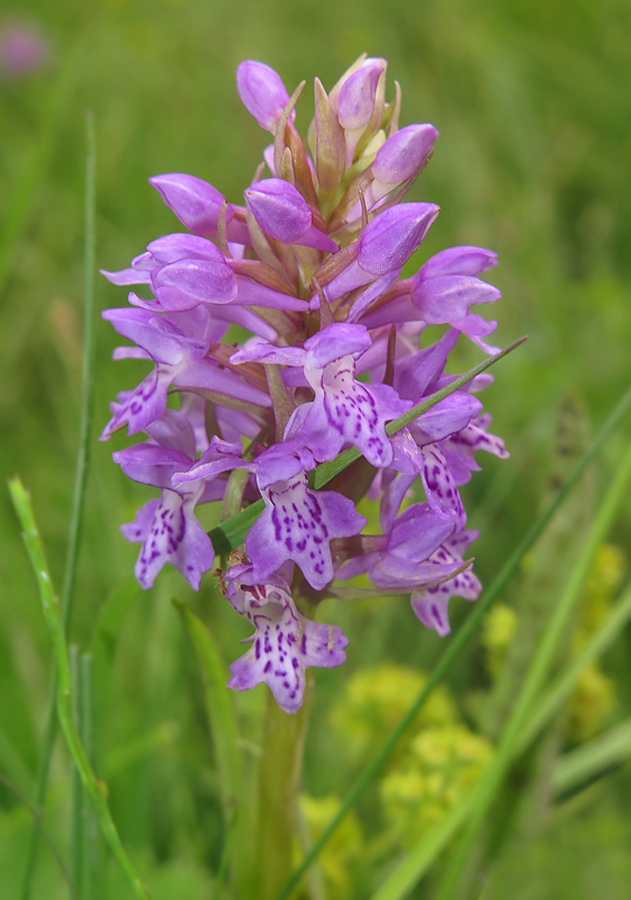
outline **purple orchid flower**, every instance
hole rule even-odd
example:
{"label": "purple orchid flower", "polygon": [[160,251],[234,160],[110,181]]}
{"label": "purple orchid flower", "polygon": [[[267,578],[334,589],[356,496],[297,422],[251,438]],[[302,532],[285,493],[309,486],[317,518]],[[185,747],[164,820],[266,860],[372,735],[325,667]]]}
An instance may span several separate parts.
{"label": "purple orchid flower", "polygon": [[347,579],[366,572],[375,587],[392,592],[407,592],[434,584],[438,581],[453,575],[461,563],[431,559],[433,555],[454,531],[454,517],[436,514],[427,503],[416,503],[395,519],[388,533],[377,538],[375,549],[347,561],[336,573],[337,579]]}
{"label": "purple orchid flower", "polygon": [[[149,178],[149,182],[160,194],[163,200],[185,227],[195,234],[204,238],[213,239],[217,237],[220,220],[223,212],[226,235],[228,240],[238,244],[250,244],[250,237],[244,222],[244,210],[231,204],[227,204],[222,194],[208,182],[191,175],[179,173],[172,173]],[[240,218],[235,217],[240,214]]]}
{"label": "purple orchid flower", "polygon": [[133,522],[120,528],[127,540],[143,544],[135,569],[136,577],[144,589],[150,588],[159,572],[167,562],[172,563],[195,589],[199,589],[201,575],[213,567],[214,551],[210,539],[195,517],[194,510],[197,504],[221,500],[226,484],[221,480],[207,481],[197,480],[172,488],[172,477],[175,472],[193,465],[195,452],[195,434],[186,416],[168,409],[162,418],[147,428],[151,441],[113,453],[113,460],[119,464],[127,476],[135,481],[160,488],[160,498],[151,501],[139,510]]}
{"label": "purple orchid flower", "polygon": [[395,389],[387,385],[367,385],[355,380],[355,359],[370,347],[370,338],[364,326],[333,323],[305,342],[304,348],[278,348],[261,342],[246,350],[241,350],[231,358],[233,362],[252,360],[303,367],[306,380],[315,391],[315,401],[298,406],[287,426],[285,437],[291,441],[297,434],[319,462],[330,460],[338,454],[346,441],[354,444],[372,465],[379,466],[389,465],[392,459],[392,448],[385,431],[386,422],[406,412],[413,404],[400,399]]}
{"label": "purple orchid flower", "polygon": [[[386,425],[454,381],[447,364],[461,333],[488,354],[497,350],[485,342],[497,327],[471,309],[498,300],[500,292],[479,277],[497,263],[495,253],[473,246],[453,247],[428,258],[413,277],[402,278],[403,267],[420,247],[440,210],[433,202],[400,202],[431,157],[438,132],[429,122],[399,128],[400,91],[386,103],[386,60],[361,56],[328,92],[315,80],[315,115],[305,144],[296,130],[293,102],[278,73],[262,62],[245,60],[236,72],[239,97],[260,126],[275,136],[252,183],[244,190],[245,206],[232,204],[213,185],[194,175],[172,172],[149,180],[188,232],[159,236],[121,272],[103,272],[112,283],[152,292],[147,299],[131,291],[128,308],[108,310],[103,316],[133,345],[116,349],[113,358],[149,361],[152,370],[134,390],[120,392],[102,436],[105,440],[126,424],[130,435],[145,431],[146,441],[113,454],[127,476],[160,491],[122,530],[128,540],[142,543],[135,574],[146,589],[168,561],[195,587],[214,564],[214,547],[195,517],[197,505],[221,501],[229,483],[230,506],[245,511],[254,502],[264,507],[223,576],[228,601],[255,626],[250,649],[232,665],[229,686],[241,691],[266,682],[282,709],[293,714],[303,703],[307,667],[340,665],[347,642],[339,628],[316,623],[302,614],[305,605],[352,590],[333,583],[366,575],[377,592],[409,595],[416,617],[442,636],[449,632],[448,603],[453,595],[474,601],[481,587],[463,554],[477,533],[469,530],[461,490],[478,468],[476,450],[507,457],[502,441],[488,432],[490,420],[477,395],[493,379],[483,374],[389,436]],[[336,474],[327,491],[314,489],[321,479],[314,470],[352,445],[363,457]],[[366,519],[355,508],[362,495],[379,506],[379,534],[365,534]],[[428,326],[448,327],[437,340]],[[260,178],[266,163],[272,177]]]}
{"label": "purple orchid flower", "polygon": [[[129,434],[137,433],[161,417],[166,409],[167,391],[170,386],[186,390],[205,391],[224,396],[227,403],[233,400],[269,407],[271,401],[263,391],[246,383],[232,372],[223,368],[206,356],[210,341],[204,334],[204,327],[209,325],[209,314],[194,309],[186,317],[180,316],[178,324],[171,318],[156,315],[146,310],[136,309],[113,309],[104,311],[103,317],[110,321],[119,333],[136,341],[145,354],[156,363],[156,367],[135,390],[124,395],[114,410],[114,415],[104,430],[101,439],[106,439],[114,432],[127,425]],[[198,325],[199,338],[188,336],[194,325]],[[127,355],[123,347],[115,358],[123,358]]]}
{"label": "purple orchid flower", "polygon": [[337,244],[313,224],[313,217],[308,205],[298,190],[290,183],[277,177],[256,182],[244,192],[247,205],[264,232],[274,239],[285,243],[302,245],[326,252],[335,252],[338,248]]}

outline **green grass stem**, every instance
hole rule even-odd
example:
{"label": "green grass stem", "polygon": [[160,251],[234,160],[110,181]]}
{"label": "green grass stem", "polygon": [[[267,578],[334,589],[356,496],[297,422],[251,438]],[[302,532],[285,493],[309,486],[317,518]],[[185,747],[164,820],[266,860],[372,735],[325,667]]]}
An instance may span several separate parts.
{"label": "green grass stem", "polygon": [[57,714],[71,755],[79,772],[82,783],[92,803],[101,830],[113,853],[130,882],[135,896],[141,900],[148,900],[149,894],[137,875],[121,841],[107,805],[107,786],[95,776],[89,761],[75,722],[73,707],[73,691],[69,656],[59,602],[55,596],[42,542],[35,521],[29,496],[19,479],[15,478],[9,482],[10,494],[23,530],[23,534],[29,556],[37,579],[42,606],[52,645],[57,679]]}
{"label": "green grass stem", "polygon": [[[72,784],[70,865],[72,881],[76,887],[79,900],[90,900],[93,890],[95,856],[93,819],[88,797],[82,782],[78,769],[74,765]],[[71,645],[70,650],[70,663],[74,702],[73,708],[78,732],[89,761],[94,766],[94,753],[92,728],[93,710],[92,696],[93,692],[93,674],[92,658],[87,654],[82,654],[76,645]]]}
{"label": "green grass stem", "polygon": [[[88,113],[86,119],[86,171],[84,267],[84,321],[79,440],[68,542],[61,599],[61,614],[64,631],[67,634],[71,613],[79,551],[90,451],[90,436],[93,418],[94,396],[94,313],[95,257],[95,145],[94,126],[92,114]],[[58,687],[53,676],[38,772],[35,802],[35,808],[42,813],[46,796],[51,758],[57,731],[56,699]],[[29,900],[37,858],[39,831],[33,826],[28,846],[21,893],[22,900]],[[3,275],[0,261],[0,280]],[[60,87],[60,96],[65,96]]]}
{"label": "green grass stem", "polygon": [[631,617],[631,589],[625,592],[623,596],[612,609],[603,623],[587,640],[578,654],[538,699],[532,718],[520,737],[517,748],[518,752],[530,745],[553,715],[568,698],[579,676],[590,664],[601,656],[619,634]]}
{"label": "green grass stem", "polygon": [[553,786],[557,795],[564,796],[577,790],[614,768],[627,762],[631,757],[631,719],[627,719],[590,741],[565,754],[558,762],[553,778]]}

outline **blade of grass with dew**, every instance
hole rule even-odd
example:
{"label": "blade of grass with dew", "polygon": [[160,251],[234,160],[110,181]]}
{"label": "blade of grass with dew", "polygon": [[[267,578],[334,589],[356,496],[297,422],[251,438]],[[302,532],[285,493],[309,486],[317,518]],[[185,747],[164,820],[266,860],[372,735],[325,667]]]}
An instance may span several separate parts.
{"label": "blade of grass with dew", "polygon": [[602,543],[624,499],[631,477],[631,447],[629,447],[600,506],[594,523],[584,543],[582,551],[537,648],[534,658],[526,674],[523,686],[501,738],[498,749],[488,769],[479,782],[476,799],[471,818],[439,887],[435,900],[452,900],[456,896],[463,878],[472,847],[493,799],[503,780],[522,731],[527,725],[529,714],[533,713],[537,698],[542,688],[556,649],[578,600],[598,546]]}
{"label": "blade of grass with dew", "polygon": [[[386,425],[387,434],[392,435],[466,384],[510,353],[528,339],[523,337],[494,356],[485,359],[449,384]],[[244,540],[249,530],[264,509],[264,500],[259,500],[209,532],[216,554],[223,555],[238,547]],[[335,459],[318,465],[313,473],[313,487],[317,490],[321,489],[338,474],[361,456],[360,451],[353,447],[342,452]]]}
{"label": "blade of grass with dew", "polygon": [[595,738],[562,756],[557,765],[554,775],[553,784],[557,796],[567,795],[607,773],[613,768],[625,764],[631,757],[631,719],[628,719]]}
{"label": "blade of grass with dew", "polygon": [[127,877],[136,897],[142,900],[148,900],[149,894],[138,877],[122,844],[107,804],[107,787],[93,773],[75,723],[73,713],[73,695],[69,656],[59,603],[55,596],[41,539],[37,528],[28,494],[18,478],[14,478],[9,483],[11,498],[22,527],[27,550],[37,579],[44,616],[53,648],[58,689],[57,694],[57,710],[60,722],[69,750],[81,776],[82,783],[92,802],[100,828],[113,853]]}
{"label": "blade of grass with dew", "polygon": [[[557,680],[539,703],[535,712],[522,733],[511,758],[520,756],[555,714],[559,706],[566,700],[582,670],[594,659],[604,651],[620,632],[631,615],[631,590],[618,602],[601,627],[584,646],[580,654]],[[445,848],[472,811],[476,794],[475,784],[468,793],[427,834],[423,835],[375,894],[371,900],[400,900],[427,872],[438,855]],[[558,792],[559,786],[572,782],[572,770],[561,759],[553,777],[553,784]],[[624,753],[623,745],[624,735],[612,743],[612,755]],[[627,737],[626,758],[631,756],[631,730],[627,730]],[[589,759],[584,766],[579,762],[576,770],[582,774],[589,764]],[[595,762],[601,758],[594,753]],[[606,759],[606,749],[603,754]]]}
{"label": "blade of grass with dew", "polygon": [[337,812],[322,832],[278,896],[276,900],[286,900],[305,872],[316,859],[347,813],[357,802],[365,789],[380,770],[383,764],[438,684],[442,681],[495,599],[504,589],[520,565],[522,558],[530,549],[543,532],[557,510],[579,481],[587,468],[620,424],[631,407],[631,388],[629,388],[606,420],[591,444],[562,487],[517,546],[492,583],[477,602],[474,608],[443,652],[424,687],[397,726],[354,783]]}
{"label": "blade of grass with dew", "polygon": [[[71,612],[79,551],[85,494],[90,454],[90,436],[93,416],[94,396],[94,299],[96,250],[95,243],[95,143],[93,115],[89,112],[86,117],[86,171],[84,262],[84,317],[80,425],[70,526],[61,600],[61,614],[64,632],[67,633]],[[56,701],[57,687],[53,677],[38,773],[35,803],[36,809],[42,814],[46,795],[50,765],[57,729]],[[29,900],[37,856],[38,829],[32,829],[28,848],[21,893],[21,900]]]}

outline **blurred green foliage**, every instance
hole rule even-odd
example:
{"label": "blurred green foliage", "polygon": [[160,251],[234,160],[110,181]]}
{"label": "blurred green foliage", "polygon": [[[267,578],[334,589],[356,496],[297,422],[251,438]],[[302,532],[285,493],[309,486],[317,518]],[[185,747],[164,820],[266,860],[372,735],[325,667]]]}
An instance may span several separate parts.
{"label": "blurred green foliage", "polygon": [[[361,52],[386,57],[403,90],[402,124],[430,120],[440,130],[436,153],[410,198],[437,201],[443,211],[415,262],[453,243],[479,244],[498,251],[501,264],[491,278],[505,293],[495,312],[502,346],[528,332],[531,340],[494,371],[496,383],[483,397],[513,457],[508,461],[484,460],[484,469],[464,491],[471,527],[480,528],[476,567],[487,582],[532,520],[547,478],[557,407],[568,384],[577,388],[597,425],[629,379],[631,240],[631,7],[626,1],[492,0],[351,0],[343,6],[329,2],[159,0],[31,1],[7,6],[4,16],[37,24],[52,45],[51,59],[43,71],[0,84],[0,364],[2,368],[0,469],[6,477],[18,472],[31,490],[55,581],[61,584],[77,436],[81,340],[84,138],[85,110],[94,110],[97,133],[98,265],[120,269],[152,239],[180,226],[147,183],[149,175],[182,170],[209,180],[236,203],[256,168],[266,139],[238,102],[233,75],[242,58],[261,58],[279,71],[289,89],[318,75],[328,88]],[[138,548],[125,544],[117,529],[149,495],[122,475],[109,456],[126,438],[98,444],[95,439],[71,639],[87,651],[105,640],[97,669],[97,768],[108,780],[112,810],[125,842],[156,897],[206,898],[222,847],[220,793],[198,675],[169,596],[178,593],[210,624],[230,662],[248,630],[223,601],[211,577],[195,597],[173,572],[164,572],[154,590],[131,599],[112,636],[97,630],[103,606],[132,570]],[[0,772],[14,788],[0,781],[0,899],[18,897],[30,817],[18,794],[32,799],[52,664],[33,582],[6,491],[0,495]],[[527,849],[510,845],[485,898],[594,897],[589,884],[616,899],[629,886],[629,768],[565,809]],[[319,672],[305,771],[305,788],[314,798],[343,793],[352,764],[331,737],[328,710],[351,674],[392,659],[429,671],[442,642],[422,628],[405,604],[389,600],[355,604],[326,601],[326,620],[343,626],[351,641],[345,668]],[[108,360],[117,338],[105,323],[97,326],[97,433],[108,418],[108,404],[119,391],[138,383],[143,364]],[[70,779],[65,750],[56,747],[45,825],[64,854],[67,850]],[[452,694],[465,717],[464,695],[489,686],[479,646],[469,648],[449,680]],[[604,672],[615,683],[620,717],[631,713],[629,632],[605,657]],[[50,900],[69,895],[54,860],[43,845],[32,897]],[[128,890],[115,867],[104,865],[100,897],[122,899]],[[240,718],[255,722],[265,696],[262,688],[236,699]],[[617,436],[598,466],[597,489],[606,481],[624,438]],[[100,308],[125,304],[124,291],[102,282],[96,291]],[[628,546],[631,509],[627,505],[614,542]],[[308,86],[297,122],[303,130],[311,115]],[[461,369],[478,361],[473,348],[461,348]],[[466,614],[465,603],[453,603],[453,624]],[[369,818],[375,797],[358,810]]]}

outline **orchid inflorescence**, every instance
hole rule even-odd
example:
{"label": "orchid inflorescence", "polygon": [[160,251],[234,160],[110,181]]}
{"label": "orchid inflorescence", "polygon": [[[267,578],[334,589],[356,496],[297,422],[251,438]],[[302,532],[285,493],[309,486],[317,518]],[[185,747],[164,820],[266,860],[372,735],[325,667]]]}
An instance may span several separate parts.
{"label": "orchid inflorescence", "polygon": [[[443,636],[449,631],[447,608],[452,595],[474,601],[481,588],[464,554],[478,533],[468,529],[458,488],[477,470],[476,449],[506,457],[502,441],[487,432],[490,419],[475,394],[492,380],[488,373],[476,377],[390,436],[385,425],[456,379],[444,369],[461,332],[490,355],[498,351],[483,341],[497,326],[470,312],[471,304],[495,301],[501,293],[477,277],[496,264],[496,254],[470,245],[447,249],[428,259],[413,277],[401,279],[402,267],[422,243],[440,208],[429,202],[400,202],[430,158],[438,131],[428,123],[399,128],[400,89],[391,103],[385,103],[386,61],[362,56],[328,93],[315,79],[315,116],[304,145],[294,125],[294,107],[304,84],[290,98],[278,74],[262,62],[244,61],[237,70],[237,90],[248,112],[275,138],[245,195],[245,207],[229,204],[215,187],[191,174],[165,174],[149,180],[188,232],[159,237],[123,271],[103,274],[116,285],[146,285],[155,295],[148,300],[130,292],[129,307],[104,312],[116,331],[137,346],[117,348],[113,358],[149,359],[154,367],[136,389],[119,394],[102,439],[127,425],[129,435],[146,432],[146,441],[113,454],[128,477],[161,490],[122,530],[127,539],[142,544],[135,571],[141,586],[149,588],[166,562],[173,564],[196,590],[216,559],[211,538],[195,518],[195,506],[222,500],[224,516],[263,500],[264,509],[245,537],[244,554],[230,559],[220,582],[229,602],[256,627],[249,651],[232,665],[229,686],[242,691],[266,681],[283,710],[296,713],[304,699],[306,667],[340,665],[348,641],[339,627],[318,623],[306,615],[322,598],[354,595],[344,582],[364,574],[379,594],[409,594],[417,618]],[[362,456],[316,491],[312,471],[352,445]],[[379,501],[380,534],[367,534],[356,504],[364,497]],[[450,326],[439,340],[421,349],[421,338],[428,325]],[[419,478],[425,501],[409,503]],[[177,393],[179,409],[167,408],[167,398]]]}

